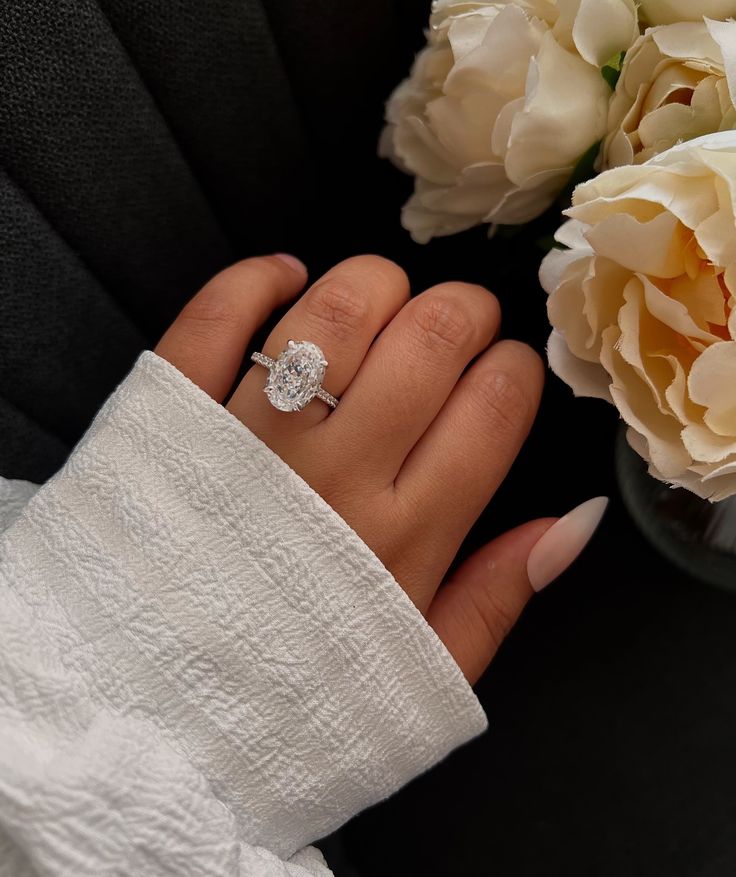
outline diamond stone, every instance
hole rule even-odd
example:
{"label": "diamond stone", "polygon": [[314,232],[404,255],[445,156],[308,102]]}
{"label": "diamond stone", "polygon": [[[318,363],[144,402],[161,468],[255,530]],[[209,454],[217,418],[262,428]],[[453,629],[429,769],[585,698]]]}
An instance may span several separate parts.
{"label": "diamond stone", "polygon": [[297,342],[290,340],[285,350],[280,354],[270,372],[265,391],[272,405],[280,410],[289,412],[302,410],[314,398],[321,386],[327,364],[324,355],[318,346],[310,342],[303,341]]}

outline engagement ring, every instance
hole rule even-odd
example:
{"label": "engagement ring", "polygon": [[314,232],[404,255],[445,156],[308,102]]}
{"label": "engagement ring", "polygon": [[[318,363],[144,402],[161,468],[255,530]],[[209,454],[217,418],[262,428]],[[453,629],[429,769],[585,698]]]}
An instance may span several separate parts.
{"label": "engagement ring", "polygon": [[256,363],[268,369],[269,375],[264,391],[272,405],[279,410],[288,412],[301,411],[316,397],[334,409],[340,401],[322,388],[322,382],[328,364],[321,349],[315,344],[307,341],[298,341],[289,340],[286,348],[275,360],[259,352],[253,353],[251,358]]}

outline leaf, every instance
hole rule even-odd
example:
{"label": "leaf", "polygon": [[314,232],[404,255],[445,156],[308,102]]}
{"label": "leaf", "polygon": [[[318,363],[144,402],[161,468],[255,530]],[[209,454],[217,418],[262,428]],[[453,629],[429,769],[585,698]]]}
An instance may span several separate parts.
{"label": "leaf", "polygon": [[623,63],[626,53],[625,51],[621,51],[608,60],[601,68],[601,74],[608,84],[612,91],[615,89],[621,73]]}

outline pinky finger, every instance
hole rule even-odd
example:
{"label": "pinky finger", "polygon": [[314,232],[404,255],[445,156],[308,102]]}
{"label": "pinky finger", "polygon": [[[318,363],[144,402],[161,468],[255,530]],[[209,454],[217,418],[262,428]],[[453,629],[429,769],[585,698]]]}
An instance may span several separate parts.
{"label": "pinky finger", "polygon": [[427,613],[427,620],[444,644],[470,683],[474,684],[486,670],[504,639],[519,617],[534,592],[542,589],[574,562],[591,539],[607,507],[607,498],[600,497],[586,502],[559,520],[551,518],[532,521],[504,534],[485,546],[468,559],[437,594]]}

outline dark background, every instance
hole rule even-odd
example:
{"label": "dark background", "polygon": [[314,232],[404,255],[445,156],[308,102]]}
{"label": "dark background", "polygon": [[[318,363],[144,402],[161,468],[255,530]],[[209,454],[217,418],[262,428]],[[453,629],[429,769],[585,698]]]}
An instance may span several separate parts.
{"label": "dark background", "polygon": [[[504,310],[504,333],[543,349],[548,329],[536,272],[541,253],[530,235],[487,240],[483,229],[418,247],[399,226],[399,211],[412,183],[374,155],[386,95],[407,71],[429,14],[426,2],[378,0],[6,0],[0,8],[0,475],[43,480],[58,468],[104,398],[201,284],[229,261],[259,252],[292,251],[307,261],[313,277],[344,256],[373,250],[404,264],[417,290],[447,278],[484,282],[500,297]],[[617,412],[600,402],[575,401],[566,387],[551,377],[536,429],[508,481],[479,524],[465,549],[532,516],[563,513],[592,495],[611,493],[612,509],[590,548],[570,572],[533,602],[477,689],[490,717],[491,731],[390,800],[357,818],[323,846],[338,875],[450,874],[723,877],[736,873],[736,598],[686,579],[654,554],[632,525],[618,500],[612,464]]]}

